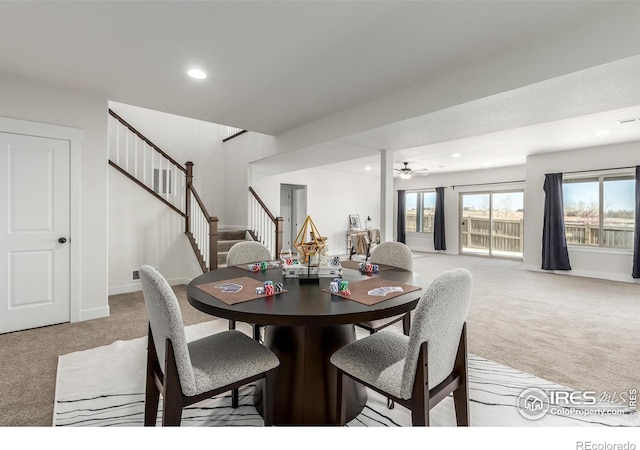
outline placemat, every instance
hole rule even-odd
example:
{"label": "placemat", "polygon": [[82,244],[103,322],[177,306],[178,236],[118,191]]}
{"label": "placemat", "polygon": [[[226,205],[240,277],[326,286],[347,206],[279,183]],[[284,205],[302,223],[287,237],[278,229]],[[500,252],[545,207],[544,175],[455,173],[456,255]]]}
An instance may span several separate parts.
{"label": "placemat", "polygon": [[[282,261],[276,260],[272,260],[270,261],[266,261],[268,265],[267,269],[264,270],[278,269],[282,268]],[[256,262],[239,265],[233,266],[252,272],[255,270],[249,269],[249,265],[252,264],[259,264],[263,261],[256,261]],[[273,266],[277,263],[277,267]]]}
{"label": "placemat", "polygon": [[[247,277],[241,277],[232,279],[213,282],[197,285],[196,287],[228,305],[232,305],[264,297],[272,297],[265,294],[258,294],[255,292],[257,287],[262,287],[264,282]],[[277,295],[288,291],[284,290],[273,295]]]}
{"label": "placemat", "polygon": [[351,300],[370,306],[389,299],[414,291],[420,290],[422,288],[380,278],[369,278],[369,279],[354,282],[350,282],[348,285],[350,292],[348,296],[338,292],[331,293],[329,289],[322,290],[343,298]]}
{"label": "placemat", "polygon": [[[359,270],[358,264],[362,262],[371,263],[367,261],[349,260],[343,260],[345,261],[340,261],[340,263],[343,268],[347,268],[357,270]],[[375,264],[379,266],[379,271],[389,270],[394,268],[395,267],[391,266],[380,264]]]}

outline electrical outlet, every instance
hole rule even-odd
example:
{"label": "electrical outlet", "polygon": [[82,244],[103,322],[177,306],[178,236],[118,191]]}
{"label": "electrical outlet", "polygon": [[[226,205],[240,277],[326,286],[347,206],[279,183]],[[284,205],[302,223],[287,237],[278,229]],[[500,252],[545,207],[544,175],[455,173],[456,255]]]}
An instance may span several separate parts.
{"label": "electrical outlet", "polygon": [[[138,281],[140,280],[140,276],[139,271],[138,269],[133,269],[131,272],[131,280],[134,281]],[[155,270],[159,272],[159,268],[158,267],[154,267]]]}

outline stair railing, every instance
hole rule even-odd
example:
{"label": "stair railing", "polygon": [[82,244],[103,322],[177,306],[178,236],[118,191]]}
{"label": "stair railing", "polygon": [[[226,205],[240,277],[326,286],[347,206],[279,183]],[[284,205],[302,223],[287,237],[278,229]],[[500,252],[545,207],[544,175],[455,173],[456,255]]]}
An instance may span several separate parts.
{"label": "stair railing", "polygon": [[162,201],[178,213],[185,216],[186,168],[179,164],[114,112],[109,110],[110,117],[109,124],[109,163],[126,176]]}
{"label": "stair railing", "polygon": [[217,268],[217,217],[210,216],[193,185],[193,163],[187,162],[184,167],[178,163],[113,111],[109,109],[109,164],[179,214],[185,218],[185,231],[201,267],[204,272]]}
{"label": "stair railing", "polygon": [[187,176],[186,175],[187,185],[185,231],[195,251],[203,271],[212,270],[217,269],[218,223],[218,218],[210,216],[202,200],[193,186],[193,176],[192,174],[193,162],[186,162]]}
{"label": "stair railing", "polygon": [[274,258],[277,258],[282,247],[283,239],[283,218],[274,216],[269,210],[252,187],[249,187],[249,195],[250,227],[253,235],[256,240],[263,243],[270,251]]}

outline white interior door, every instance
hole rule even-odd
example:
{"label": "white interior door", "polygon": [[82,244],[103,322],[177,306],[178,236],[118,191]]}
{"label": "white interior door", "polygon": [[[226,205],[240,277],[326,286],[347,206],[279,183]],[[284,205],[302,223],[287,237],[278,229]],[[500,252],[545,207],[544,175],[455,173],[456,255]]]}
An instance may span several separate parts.
{"label": "white interior door", "polygon": [[292,222],[292,188],[282,185],[281,186],[280,211],[280,215],[283,219],[283,249],[292,249],[293,236],[292,238],[293,231]]}
{"label": "white interior door", "polygon": [[70,141],[6,133],[0,133],[0,212],[2,216],[0,222],[0,333],[14,331],[70,321]]}

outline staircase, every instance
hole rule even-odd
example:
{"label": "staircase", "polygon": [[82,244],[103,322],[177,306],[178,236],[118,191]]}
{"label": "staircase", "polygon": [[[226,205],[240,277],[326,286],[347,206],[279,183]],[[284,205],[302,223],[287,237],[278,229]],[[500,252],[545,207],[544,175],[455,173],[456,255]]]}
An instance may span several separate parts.
{"label": "staircase", "polygon": [[[250,230],[218,230],[218,218],[209,214],[193,183],[193,162],[187,162],[183,165],[177,162],[113,111],[109,109],[109,164],[185,219],[185,233],[203,272],[225,266],[227,254],[232,245],[248,238],[262,242],[276,258],[282,246],[282,218],[273,216],[252,188],[249,188],[250,220]],[[229,134],[224,140],[231,139],[247,131],[229,127]]]}
{"label": "staircase", "polygon": [[246,240],[246,230],[236,230],[218,229],[218,242],[217,263],[218,267],[226,267],[226,259],[229,249],[236,243]]}

